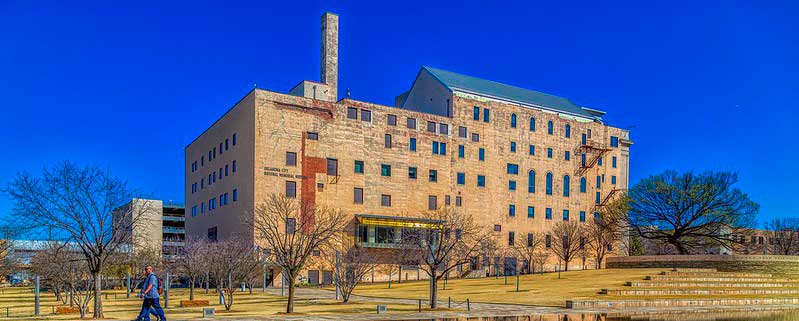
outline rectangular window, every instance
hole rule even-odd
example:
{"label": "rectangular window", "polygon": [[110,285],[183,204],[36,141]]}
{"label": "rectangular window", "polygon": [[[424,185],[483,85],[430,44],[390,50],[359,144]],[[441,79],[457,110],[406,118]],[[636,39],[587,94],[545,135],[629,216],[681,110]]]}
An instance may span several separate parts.
{"label": "rectangular window", "polygon": [[238,196],[237,189],[233,189],[232,193],[233,197],[233,201],[236,202],[238,200]]}
{"label": "rectangular window", "polygon": [[235,146],[236,146],[237,142],[237,134],[234,133],[232,136],[232,145]]}
{"label": "rectangular window", "polygon": [[433,141],[432,144],[432,154],[439,154],[439,142],[435,141]]}
{"label": "rectangular window", "polygon": [[224,143],[220,142],[219,147],[219,151],[220,155],[223,154],[223,144]]}
{"label": "rectangular window", "polygon": [[319,137],[318,133],[314,132],[307,132],[307,138],[310,140],[318,140],[319,138]]}
{"label": "rectangular window", "polygon": [[358,109],[352,107],[348,107],[347,110],[347,118],[350,119],[357,119],[358,111]]}
{"label": "rectangular window", "polygon": [[515,191],[517,185],[515,180],[510,180],[508,186],[509,190],[511,191]]}
{"label": "rectangular window", "polygon": [[200,211],[201,213],[205,213],[205,202],[201,203]]}
{"label": "rectangular window", "polygon": [[458,131],[458,136],[462,138],[467,138],[467,128],[462,126],[459,126]]}
{"label": "rectangular window", "polygon": [[392,146],[392,136],[389,134],[385,134],[384,139],[384,144],[385,148],[391,148]]}
{"label": "rectangular window", "polygon": [[416,138],[411,137],[409,141],[409,150],[413,152],[417,151],[416,150]]}
{"label": "rectangular window", "polygon": [[510,145],[510,151],[511,153],[515,153],[516,151],[516,144],[515,142],[511,142]]}
{"label": "rectangular window", "polygon": [[391,205],[391,197],[392,196],[383,194],[382,196],[381,194],[381,206],[390,207]]}
{"label": "rectangular window", "polygon": [[357,204],[363,204],[364,200],[363,188],[354,188],[354,203]]}
{"label": "rectangular window", "polygon": [[201,167],[204,166],[204,156],[201,156],[200,165]]}
{"label": "rectangular window", "polygon": [[510,246],[514,246],[514,242],[515,234],[513,231],[510,231],[508,235],[508,245]]}
{"label": "rectangular window", "polygon": [[518,175],[519,171],[519,167],[518,164],[514,164],[508,163],[507,166],[507,173],[509,174]]}
{"label": "rectangular window", "polygon": [[508,213],[510,217],[515,217],[515,206],[514,204],[510,204],[508,208]]}
{"label": "rectangular window", "polygon": [[442,155],[446,155],[447,151],[447,146],[445,142],[441,142],[440,145],[440,154]]}
{"label": "rectangular window", "polygon": [[480,161],[484,161],[485,159],[485,152],[484,148],[479,148],[478,154],[478,158]]}
{"label": "rectangular window", "polygon": [[194,217],[196,216],[197,212],[197,207],[195,206],[193,206],[191,210],[191,216]]}
{"label": "rectangular window", "polygon": [[527,211],[527,217],[530,218],[534,218],[535,216],[535,208],[532,206],[528,206]]}
{"label": "rectangular window", "polygon": [[586,220],[586,212],[584,211],[580,211],[579,216],[580,216],[579,218],[580,222],[585,222]]}
{"label": "rectangular window", "polygon": [[462,197],[460,196],[456,196],[455,201],[455,206],[458,207],[462,206]]}
{"label": "rectangular window", "polygon": [[237,165],[236,160],[233,160],[232,163],[232,172],[235,173],[237,169]]}
{"label": "rectangular window", "polygon": [[547,157],[549,158],[553,158],[553,149],[551,148],[547,148]]}
{"label": "rectangular window", "polygon": [[480,137],[478,133],[472,133],[471,136],[471,140],[474,142],[478,142],[480,141]]}
{"label": "rectangular window", "polygon": [[361,109],[361,121],[367,122],[371,122],[371,111],[367,110]]}
{"label": "rectangular window", "polygon": [[387,124],[390,126],[396,126],[397,122],[397,116],[395,115],[390,114],[388,115],[387,116]]}
{"label": "rectangular window", "polygon": [[436,133],[436,123],[431,121],[427,121],[427,131],[431,133]]}
{"label": "rectangular window", "polygon": [[563,220],[565,221],[569,221],[569,210],[563,210]]}
{"label": "rectangular window", "polygon": [[570,151],[564,151],[564,159],[565,161],[569,161],[570,159]]}
{"label": "rectangular window", "polygon": [[330,176],[337,176],[338,172],[337,159],[329,158],[327,158],[327,175]]}
{"label": "rectangular window", "polygon": [[552,219],[552,209],[550,208],[546,208],[545,211],[545,219],[550,220]]}
{"label": "rectangular window", "polygon": [[286,152],[286,166],[296,166],[297,164],[297,157],[296,153],[292,152]]}
{"label": "rectangular window", "polygon": [[548,234],[545,237],[545,247],[547,248],[551,248],[552,238],[552,236]]}
{"label": "rectangular window", "polygon": [[595,203],[596,204],[600,204],[601,202],[601,192],[596,192]]}
{"label": "rectangular window", "polygon": [[618,147],[619,141],[618,137],[614,136],[611,136],[610,139],[610,146],[613,147]]}
{"label": "rectangular window", "polygon": [[490,122],[490,110],[488,109],[484,109],[483,112],[483,121],[487,123]]}
{"label": "rectangular window", "polygon": [[287,197],[292,198],[296,198],[296,182],[294,181],[286,181],[285,186],[285,193]]}
{"label": "rectangular window", "polygon": [[478,121],[480,120],[480,108],[476,106],[474,107],[473,108],[473,120]]}
{"label": "rectangular window", "polygon": [[448,129],[448,124],[439,124],[439,134],[443,135],[447,135],[449,134]]}
{"label": "rectangular window", "polygon": [[364,172],[364,162],[359,160],[355,160],[354,169],[354,173],[363,174]]}
{"label": "rectangular window", "polygon": [[528,233],[527,236],[527,247],[532,247],[534,243],[534,235],[532,233]]}
{"label": "rectangular window", "polygon": [[465,185],[465,173],[461,172],[459,172],[456,174],[457,180],[457,184],[460,185]]}
{"label": "rectangular window", "polygon": [[407,128],[412,129],[416,129],[417,127],[417,123],[415,118],[407,118],[406,125]]}
{"label": "rectangular window", "polygon": [[229,166],[227,163],[225,166],[224,175],[227,176],[229,175]]}
{"label": "rectangular window", "polygon": [[437,210],[437,196],[433,195],[429,195],[428,198],[428,210]]}
{"label": "rectangular window", "polygon": [[408,178],[411,179],[417,179],[417,168],[415,167],[409,167],[408,170]]}
{"label": "rectangular window", "polygon": [[617,158],[618,157],[614,156],[612,158],[612,168],[617,168]]}
{"label": "rectangular window", "polygon": [[465,156],[465,149],[464,145],[459,145],[458,148],[458,157],[460,158],[464,158]]}
{"label": "rectangular window", "polygon": [[381,164],[381,176],[390,177],[391,175],[391,165],[385,164]]}
{"label": "rectangular window", "polygon": [[611,178],[611,184],[616,185],[617,183],[617,177],[614,175],[612,175]]}
{"label": "rectangular window", "polygon": [[429,170],[429,182],[437,182],[437,170],[431,170],[433,169]]}
{"label": "rectangular window", "polygon": [[477,186],[480,187],[485,187],[485,176],[483,175],[477,175]]}
{"label": "rectangular window", "polygon": [[529,155],[534,156],[535,154],[535,146],[533,145],[529,145]]}
{"label": "rectangular window", "polygon": [[599,158],[598,156],[597,164],[598,166],[602,166],[603,162],[603,158],[600,156]]}
{"label": "rectangular window", "polygon": [[450,195],[445,195],[445,205],[449,206],[451,203],[451,199]]}

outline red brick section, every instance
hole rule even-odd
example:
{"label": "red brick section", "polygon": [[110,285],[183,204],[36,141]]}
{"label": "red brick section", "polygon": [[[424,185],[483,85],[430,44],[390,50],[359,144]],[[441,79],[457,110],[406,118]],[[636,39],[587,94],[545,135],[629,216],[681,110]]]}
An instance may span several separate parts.
{"label": "red brick section", "polygon": [[[302,173],[300,198],[302,206],[307,206],[307,208],[312,208],[315,206],[316,196],[316,187],[315,174],[320,173],[326,174],[327,170],[327,164],[325,158],[314,157],[306,155],[306,147],[307,133],[302,133],[301,155]],[[301,219],[305,223],[311,223],[302,225],[306,226],[312,226],[313,224],[314,217],[305,217],[305,213],[301,213]],[[311,220],[309,222],[305,220]]]}

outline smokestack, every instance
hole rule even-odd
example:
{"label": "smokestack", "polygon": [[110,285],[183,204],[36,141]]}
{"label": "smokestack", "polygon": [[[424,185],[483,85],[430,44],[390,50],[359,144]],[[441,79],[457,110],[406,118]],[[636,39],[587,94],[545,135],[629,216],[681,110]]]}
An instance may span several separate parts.
{"label": "smokestack", "polygon": [[328,12],[322,15],[321,28],[321,82],[326,84],[330,87],[329,98],[333,101],[337,101],[338,59],[338,15]]}

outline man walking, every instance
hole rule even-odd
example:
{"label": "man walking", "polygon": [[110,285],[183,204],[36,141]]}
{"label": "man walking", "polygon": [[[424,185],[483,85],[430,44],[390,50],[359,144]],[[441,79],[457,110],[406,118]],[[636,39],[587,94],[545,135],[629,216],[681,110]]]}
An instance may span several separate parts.
{"label": "man walking", "polygon": [[151,309],[154,313],[161,321],[165,321],[167,320],[160,305],[159,298],[159,287],[160,285],[156,276],[153,272],[152,266],[147,266],[144,270],[146,277],[139,295],[143,300],[141,312],[136,320],[139,321],[151,321],[149,316]]}

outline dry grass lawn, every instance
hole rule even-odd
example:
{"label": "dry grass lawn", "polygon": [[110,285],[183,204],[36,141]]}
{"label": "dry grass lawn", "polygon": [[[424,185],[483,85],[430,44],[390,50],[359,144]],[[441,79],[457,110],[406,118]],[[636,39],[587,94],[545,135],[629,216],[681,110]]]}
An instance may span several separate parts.
{"label": "dry grass lawn", "polygon": [[[53,315],[53,306],[60,306],[51,293],[42,293],[41,312],[41,317],[37,318],[33,317],[34,296],[31,288],[3,288],[0,292],[0,320],[78,320],[79,314]],[[231,311],[227,312],[222,305],[218,304],[218,298],[212,291],[207,296],[203,290],[195,290],[195,299],[207,299],[216,310],[217,318],[229,317],[270,316],[278,315],[284,312],[286,300],[282,297],[261,293],[256,289],[253,294],[236,292]],[[361,314],[376,314],[376,303],[351,302],[346,304],[332,300],[316,300],[298,299],[295,304],[295,313],[302,315]],[[130,320],[135,319],[140,309],[141,301],[133,296],[127,300],[123,291],[103,291],[108,293],[108,299],[104,299],[104,314],[107,319]],[[202,307],[178,308],[179,300],[188,300],[188,289],[170,289],[170,308],[166,310],[167,317],[171,319],[199,319],[202,315]],[[389,313],[399,313],[416,311],[417,306],[388,303],[380,303],[387,305]],[[6,318],[6,308],[10,315]]]}
{"label": "dry grass lawn", "polygon": [[[598,292],[602,289],[614,289],[623,288],[626,281],[641,280],[644,276],[657,274],[664,269],[605,269],[601,270],[572,271],[562,272],[560,280],[557,273],[552,273],[520,276],[520,291],[516,292],[516,277],[508,277],[506,286],[504,277],[495,278],[465,279],[453,279],[448,281],[445,290],[443,282],[439,282],[439,298],[444,301],[449,297],[457,301],[464,301],[468,298],[471,302],[498,303],[508,303],[530,305],[564,307],[566,300],[600,298]],[[388,289],[386,284],[371,284],[360,286],[355,290],[355,294],[375,297],[417,299],[427,299],[429,282],[425,281],[413,281],[400,283],[392,283],[392,288]]]}

